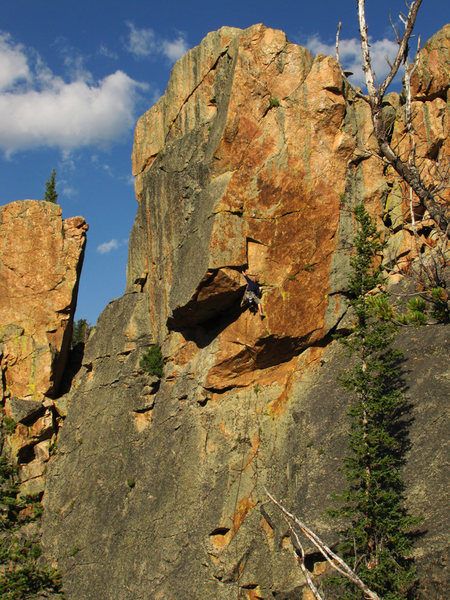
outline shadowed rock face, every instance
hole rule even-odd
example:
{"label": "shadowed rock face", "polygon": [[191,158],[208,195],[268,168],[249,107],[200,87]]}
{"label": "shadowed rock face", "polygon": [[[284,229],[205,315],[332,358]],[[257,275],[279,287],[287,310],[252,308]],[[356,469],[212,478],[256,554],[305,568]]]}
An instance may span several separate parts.
{"label": "shadowed rock face", "polygon": [[[312,57],[307,50],[289,43],[283,33],[257,25],[244,31],[227,27],[210,34],[175,65],[165,96],[138,121],[132,162],[139,205],[130,241],[126,294],[106,307],[85,352],[84,367],[70,393],[59,402],[69,407],[58,443],[58,453],[51,461],[45,498],[44,541],[48,554],[64,571],[68,599],[162,599],[303,598],[304,582],[291,551],[287,528],[265,500],[264,484],[333,543],[332,528],[322,513],[341,484],[339,467],[345,448],[347,398],[335,381],[345,362],[330,335],[345,324],[349,248],[353,239],[352,206],[363,200],[377,218],[386,206],[391,219],[403,208],[397,181],[371,153],[374,145],[367,105],[355,96],[332,57]],[[398,344],[408,349],[408,391],[416,418],[411,434],[414,449],[406,473],[413,511],[424,512],[430,499],[428,488],[444,485],[439,473],[442,451],[427,434],[434,414],[445,429],[439,388],[445,384],[434,360],[449,335],[442,327],[422,330],[420,347],[413,342],[417,331],[404,331]],[[428,512],[428,533],[419,549],[436,566],[445,552],[442,503],[436,501]],[[245,284],[241,270],[260,275],[265,319],[240,306]],[[165,378],[160,382],[145,374],[138,364],[149,343],[159,341],[165,360]],[[444,587],[443,577],[426,588],[430,598],[438,598]],[[397,248],[404,249],[409,231],[400,234]],[[398,97],[392,97],[392,107],[401,114]],[[435,98],[418,101],[428,108]]]}

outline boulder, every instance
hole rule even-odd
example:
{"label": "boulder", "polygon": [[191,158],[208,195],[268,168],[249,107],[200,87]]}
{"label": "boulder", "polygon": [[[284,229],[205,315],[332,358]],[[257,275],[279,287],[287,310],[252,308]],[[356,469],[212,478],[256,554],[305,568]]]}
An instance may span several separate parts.
{"label": "boulder", "polygon": [[26,423],[29,419],[33,420],[37,413],[42,412],[43,406],[41,402],[13,397],[11,397],[8,402],[9,411],[12,419],[17,422],[21,422]]}

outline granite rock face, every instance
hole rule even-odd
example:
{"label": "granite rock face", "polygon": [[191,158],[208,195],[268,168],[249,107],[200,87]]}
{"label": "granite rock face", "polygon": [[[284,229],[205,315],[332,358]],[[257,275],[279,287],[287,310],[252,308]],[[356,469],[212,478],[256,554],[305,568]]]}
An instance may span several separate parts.
{"label": "granite rock face", "polygon": [[[420,54],[417,68],[411,80],[412,109],[412,123],[415,133],[414,139],[418,165],[422,178],[429,183],[441,184],[443,175],[447,171],[450,152],[450,114],[449,101],[450,79],[450,25],[446,25],[427,42]],[[427,214],[413,196],[413,210],[421,241],[417,246],[413,236],[413,226],[410,206],[409,191],[404,183],[394,180],[392,191],[388,200],[388,205],[392,218],[394,231],[402,231],[399,235],[391,237],[390,243],[393,251],[405,263],[419,255],[427,246],[435,244],[433,238],[427,239],[427,234],[430,224]],[[412,143],[405,124],[405,109],[396,96],[391,94],[392,103],[396,110],[396,118],[393,128],[391,143],[398,151],[403,160],[407,161],[412,151]],[[436,199],[448,206],[450,202],[450,190],[445,181]],[[401,222],[406,220],[412,224],[401,227]]]}
{"label": "granite rock face", "polygon": [[[69,394],[58,401],[68,414],[58,440],[58,454],[51,459],[45,496],[44,539],[47,555],[63,570],[68,600],[129,599],[307,599],[305,584],[292,553],[287,529],[266,500],[264,484],[333,543],[332,524],[323,516],[331,495],[342,484],[339,467],[345,448],[347,399],[335,379],[346,363],[331,335],[348,326],[346,290],[353,230],[352,207],[363,200],[387,233],[381,214],[388,213],[391,224],[403,206],[398,182],[375,157],[367,104],[356,96],[332,57],[313,56],[305,49],[289,43],[283,33],[257,25],[246,30],[224,28],[209,35],[175,64],[165,95],[137,123],[133,156],[138,211],[131,235],[125,295],[107,306],[87,347],[82,369]],[[428,511],[432,486],[444,484],[440,470],[442,452],[429,433],[435,415],[443,436],[445,430],[441,391],[449,382],[435,362],[448,337],[447,327],[436,327],[417,332],[406,329],[397,343],[408,350],[408,394],[416,416],[411,432],[414,450],[405,472],[412,512],[426,512],[428,531],[418,550],[438,570],[446,550],[443,504],[436,500]],[[264,320],[241,305],[245,284],[242,269],[259,276],[263,291]],[[161,382],[145,373],[139,362],[150,343],[160,343],[165,361],[165,377]],[[429,598],[439,598],[446,582],[442,578],[426,587]],[[395,252],[402,252],[409,232],[399,228]],[[400,99],[394,95],[389,101],[398,121],[401,115]],[[310,547],[308,563],[318,574],[322,568]]]}
{"label": "granite rock face", "polygon": [[438,32],[428,40],[420,54],[420,59],[416,70],[412,78],[412,93],[415,98],[428,99],[439,96],[446,100],[447,92],[450,86],[450,65],[449,61],[450,47],[450,24],[447,24]]}
{"label": "granite rock face", "polygon": [[[257,25],[244,33],[225,28],[210,35],[175,65],[166,95],[138,122],[133,163],[138,198],[142,198],[131,247],[137,247],[134,236],[151,230],[148,252],[134,259],[132,251],[128,275],[129,290],[144,272],[152,293],[152,324],[163,332],[168,319],[170,329],[183,330],[218,317],[239,303],[244,281],[237,271],[247,264],[251,273],[258,272],[266,290],[264,302],[271,307],[266,322],[252,329],[253,358],[248,357],[249,368],[274,345],[287,355],[322,338],[337,319],[327,322],[330,263],[338,242],[339,205],[345,189],[345,171],[355,140],[342,134],[345,109],[344,84],[336,64],[324,57],[314,60],[306,49],[288,43],[283,33]],[[233,361],[240,349],[224,338],[218,349],[223,361]],[[305,305],[291,302],[300,292],[305,300]],[[228,337],[235,339],[237,331],[231,328]],[[265,341],[256,348],[256,339]]]}
{"label": "granite rock face", "polygon": [[71,339],[73,319],[86,238],[87,225],[81,216],[62,220],[60,206],[49,202],[32,200],[12,202],[0,208],[0,358],[2,403],[6,414],[18,424],[9,441],[15,455],[28,461],[35,445],[41,443],[48,444],[54,430],[51,410],[52,400],[58,393],[58,387],[64,370]]}

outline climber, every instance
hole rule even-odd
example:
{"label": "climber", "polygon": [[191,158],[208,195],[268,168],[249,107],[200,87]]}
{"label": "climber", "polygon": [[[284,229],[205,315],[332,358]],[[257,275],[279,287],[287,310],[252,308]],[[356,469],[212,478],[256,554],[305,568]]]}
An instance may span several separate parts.
{"label": "climber", "polygon": [[247,287],[242,301],[241,306],[246,302],[253,303],[257,306],[260,317],[263,318],[266,316],[263,313],[262,305],[259,297],[261,296],[261,289],[258,282],[258,274],[254,275],[254,279],[250,279],[245,270],[242,273],[247,282]]}

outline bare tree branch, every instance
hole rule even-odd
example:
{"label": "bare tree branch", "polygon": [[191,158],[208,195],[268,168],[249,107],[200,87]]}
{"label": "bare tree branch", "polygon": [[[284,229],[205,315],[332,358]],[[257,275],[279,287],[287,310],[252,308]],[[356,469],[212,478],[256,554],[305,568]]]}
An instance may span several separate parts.
{"label": "bare tree branch", "polygon": [[413,65],[409,65],[408,54],[405,54],[404,60],[405,68],[404,84],[405,88],[406,95],[405,112],[406,123],[407,129],[411,137],[414,133],[412,119],[412,106],[411,83],[411,78],[416,69],[418,65],[419,60],[420,42],[420,35],[418,41],[418,46],[414,60],[412,64]]}
{"label": "bare tree branch", "polygon": [[[411,4],[405,25],[405,31],[402,39],[401,39],[398,51],[392,67],[389,73],[379,88],[378,93],[380,97],[383,97],[388,87],[397,73],[400,66],[404,59],[404,58],[408,51],[408,43],[415,24],[418,11],[421,4],[422,0],[414,0]],[[359,4],[364,4],[364,0],[358,0]]]}
{"label": "bare tree branch", "polygon": [[[336,554],[310,529],[297,517],[285,509],[280,502],[275,499],[264,486],[265,492],[271,501],[279,508],[287,522],[290,522],[290,528],[297,527],[314,545],[324,557],[334,570],[335,570],[354,583],[366,596],[370,600],[382,600],[376,593],[369,589],[366,585],[358,576],[347,564],[347,563]],[[309,583],[307,578],[308,586]]]}
{"label": "bare tree branch", "polygon": [[394,23],[393,23],[392,19],[391,12],[389,12],[389,18],[390,22],[395,34],[396,40],[399,45],[400,42],[400,38]]}
{"label": "bare tree branch", "polygon": [[[341,26],[341,22],[339,22],[337,31],[336,36],[336,58],[338,63],[340,64],[339,49],[339,37]],[[342,66],[341,69],[342,71]]]}
{"label": "bare tree branch", "polygon": [[[428,186],[422,178],[413,156],[413,160],[406,162],[397,154],[390,144],[389,133],[386,129],[382,112],[382,105],[385,92],[397,73],[402,61],[407,64],[408,44],[422,0],[413,0],[407,17],[404,21],[405,25],[405,32],[399,43],[398,51],[389,73],[381,85],[377,88],[375,84],[370,54],[365,13],[365,0],[358,0],[358,12],[364,72],[368,91],[375,136],[377,140],[381,155],[389,162],[400,176],[412,189],[440,229],[448,233],[450,220],[445,206],[437,201],[432,186]],[[412,69],[416,69],[417,56]],[[410,77],[413,71],[408,71]]]}
{"label": "bare tree branch", "polygon": [[358,0],[358,11],[360,35],[361,39],[361,44],[363,59],[363,69],[370,98],[375,100],[377,96],[377,90],[374,83],[374,76],[371,64],[371,57],[370,55],[366,21],[365,18],[365,0]]}
{"label": "bare tree branch", "polygon": [[291,524],[283,514],[285,519],[288,523],[291,535],[291,539],[293,540],[294,552],[298,563],[304,575],[310,589],[317,600],[323,600],[322,596],[317,589],[305,565],[305,554],[303,546],[296,531],[294,529]]}

